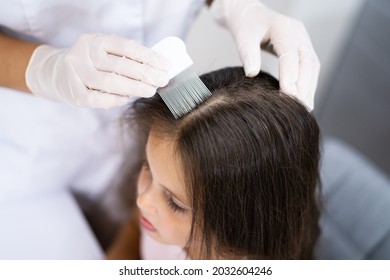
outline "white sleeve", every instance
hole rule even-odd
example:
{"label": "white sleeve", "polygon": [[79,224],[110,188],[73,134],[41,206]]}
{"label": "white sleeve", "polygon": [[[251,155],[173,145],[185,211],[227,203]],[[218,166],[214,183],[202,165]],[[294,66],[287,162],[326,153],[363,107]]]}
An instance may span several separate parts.
{"label": "white sleeve", "polygon": [[102,259],[104,255],[102,250],[84,217],[70,193],[66,192],[48,192],[39,194],[34,197],[27,197],[0,205],[0,221],[1,225],[0,242],[0,259],[79,259]]}

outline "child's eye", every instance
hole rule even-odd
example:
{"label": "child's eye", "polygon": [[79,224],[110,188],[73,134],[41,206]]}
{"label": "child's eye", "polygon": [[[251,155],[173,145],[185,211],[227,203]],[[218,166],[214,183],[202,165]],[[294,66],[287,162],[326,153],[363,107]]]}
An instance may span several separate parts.
{"label": "child's eye", "polygon": [[187,212],[187,210],[177,205],[173,200],[171,196],[170,196],[166,198],[168,199],[167,200],[169,207],[174,211],[172,212],[176,212],[183,213],[183,214]]}

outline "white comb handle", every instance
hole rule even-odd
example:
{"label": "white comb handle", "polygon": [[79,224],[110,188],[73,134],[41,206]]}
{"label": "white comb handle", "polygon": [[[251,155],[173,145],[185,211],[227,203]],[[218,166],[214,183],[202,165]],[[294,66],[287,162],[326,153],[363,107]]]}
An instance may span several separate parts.
{"label": "white comb handle", "polygon": [[152,50],[162,55],[169,61],[170,65],[168,72],[169,79],[174,77],[185,69],[193,64],[192,60],[187,53],[185,44],[180,38],[171,36],[173,37],[167,37],[162,40],[152,47]]}

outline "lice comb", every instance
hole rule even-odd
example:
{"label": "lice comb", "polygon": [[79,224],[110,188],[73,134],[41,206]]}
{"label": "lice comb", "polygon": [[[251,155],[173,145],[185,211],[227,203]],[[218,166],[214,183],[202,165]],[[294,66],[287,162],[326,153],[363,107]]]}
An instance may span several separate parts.
{"label": "lice comb", "polygon": [[191,111],[199,104],[211,96],[211,93],[193,70],[192,67],[193,62],[186,51],[186,47],[183,41],[176,37],[167,37],[152,47],[153,50],[167,58],[170,63],[170,67],[168,74],[170,80],[167,86],[158,89],[157,91],[169,109],[176,119],[181,117]]}

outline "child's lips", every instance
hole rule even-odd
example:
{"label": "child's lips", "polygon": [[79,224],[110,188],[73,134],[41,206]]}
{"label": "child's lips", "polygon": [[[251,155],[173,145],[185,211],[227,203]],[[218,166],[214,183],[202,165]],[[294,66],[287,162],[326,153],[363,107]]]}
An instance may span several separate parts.
{"label": "child's lips", "polygon": [[141,216],[140,221],[140,225],[144,228],[149,231],[156,231],[156,230],[150,222],[143,216]]}

